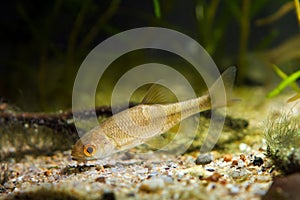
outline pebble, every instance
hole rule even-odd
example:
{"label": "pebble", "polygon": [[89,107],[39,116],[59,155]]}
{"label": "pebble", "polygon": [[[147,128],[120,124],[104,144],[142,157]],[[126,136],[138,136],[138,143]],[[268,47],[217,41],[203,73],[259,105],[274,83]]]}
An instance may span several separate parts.
{"label": "pebble", "polygon": [[248,145],[244,143],[241,143],[239,146],[240,151],[244,151],[243,152],[247,150],[248,149]]}
{"label": "pebble", "polygon": [[187,173],[193,176],[204,176],[205,172],[205,171],[202,167],[196,166],[194,167],[192,167],[185,170],[185,173]]}
{"label": "pebble", "polygon": [[253,161],[253,165],[256,166],[261,166],[264,162],[262,158],[261,157],[257,157],[255,156]]}
{"label": "pebble", "polygon": [[205,168],[206,171],[213,172],[215,171],[215,169],[211,167],[207,167],[209,168]]}
{"label": "pebble", "polygon": [[245,169],[241,169],[239,170],[235,170],[228,174],[233,178],[236,179],[245,177],[249,174],[248,173]]}
{"label": "pebble", "polygon": [[233,158],[231,154],[226,154],[224,157],[224,161],[226,162],[230,162],[232,159]]}
{"label": "pebble", "polygon": [[238,167],[242,168],[242,167],[246,166],[245,165],[244,161],[240,160],[238,160],[238,164],[237,162]]}
{"label": "pebble", "polygon": [[180,170],[176,172],[177,178],[180,179],[185,175],[185,172],[181,170]]}
{"label": "pebble", "polygon": [[139,190],[145,192],[155,192],[164,188],[165,184],[163,179],[161,178],[153,178],[146,180],[140,185]]}
{"label": "pebble", "polygon": [[238,161],[237,160],[233,160],[231,166],[235,166],[238,165]]}
{"label": "pebble", "polygon": [[222,175],[218,173],[214,173],[214,174],[204,179],[205,180],[214,182],[218,182],[221,177],[222,177]]}
{"label": "pebble", "polygon": [[161,179],[166,183],[173,183],[173,178],[169,176],[164,175],[160,177],[162,178]]}
{"label": "pebble", "polygon": [[243,154],[241,154],[240,157],[241,160],[245,162],[246,160],[246,156]]}
{"label": "pebble", "polygon": [[213,157],[211,153],[207,153],[205,154],[201,154],[197,157],[196,161],[195,161],[197,165],[205,165],[211,163],[213,161]]}
{"label": "pebble", "polygon": [[235,194],[239,193],[240,190],[239,187],[236,186],[231,184],[228,184],[227,187],[229,190],[231,194]]}
{"label": "pebble", "polygon": [[101,176],[97,178],[94,180],[97,182],[103,183],[106,183],[106,180],[104,176]]}
{"label": "pebble", "polygon": [[[49,186],[45,187],[55,190],[62,190],[75,196],[83,194],[87,198],[92,195],[90,199],[155,199],[191,199],[206,198],[208,194],[211,199],[227,199],[231,198],[242,199],[255,199],[264,195],[272,181],[272,174],[268,173],[269,169],[263,170],[262,166],[268,166],[272,167],[272,163],[267,157],[263,157],[259,151],[251,150],[251,152],[241,154],[239,153],[228,153],[228,155],[213,153],[216,159],[203,167],[205,159],[200,159],[203,166],[195,164],[195,154],[182,156],[175,158],[166,157],[160,160],[151,159],[147,160],[137,161],[133,159],[126,161],[118,162],[113,159],[107,161],[103,170],[99,165],[88,167],[74,165],[72,169],[69,164],[69,161],[61,162],[62,166],[57,164],[55,168],[52,168],[54,161],[50,163],[48,160],[62,159],[66,160],[68,159],[63,157],[55,158],[50,156],[46,163],[31,157],[27,165],[18,163],[12,165],[12,170],[19,173],[13,174],[4,186],[0,187],[0,196],[4,193],[11,193],[15,196],[14,191],[26,192],[30,192],[35,188],[48,182]],[[262,158],[264,162],[261,167],[253,166],[254,156]],[[35,168],[31,166],[34,162],[42,164]],[[209,160],[212,160],[212,155],[208,154]],[[87,164],[95,164],[92,161]],[[246,145],[246,149],[251,147]],[[34,176],[36,180],[30,178]],[[116,155],[117,158],[122,155]]]}

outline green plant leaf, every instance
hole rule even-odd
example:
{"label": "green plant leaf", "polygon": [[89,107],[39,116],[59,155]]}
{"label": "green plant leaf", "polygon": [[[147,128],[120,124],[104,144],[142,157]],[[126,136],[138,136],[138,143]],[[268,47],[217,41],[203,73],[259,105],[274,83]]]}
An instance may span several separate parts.
{"label": "green plant leaf", "polygon": [[[277,75],[283,79],[284,80],[288,78],[288,75],[283,72],[279,67],[274,64],[271,65],[271,66]],[[299,92],[300,90],[297,84],[298,83],[293,82],[291,83],[290,84],[290,85],[294,90]]]}
{"label": "green plant leaf", "polygon": [[[297,71],[289,76],[288,76],[283,72],[277,67],[277,71],[279,69],[278,73],[281,74],[278,76],[283,76],[283,77],[287,76],[284,80],[282,80],[278,86],[267,95],[268,98],[273,97],[277,95],[285,88],[294,82],[299,78],[300,78],[300,70],[298,71]],[[299,91],[298,85],[297,87],[297,91]]]}
{"label": "green plant leaf", "polygon": [[153,0],[154,11],[155,15],[157,18],[161,18],[161,10],[159,0]]}

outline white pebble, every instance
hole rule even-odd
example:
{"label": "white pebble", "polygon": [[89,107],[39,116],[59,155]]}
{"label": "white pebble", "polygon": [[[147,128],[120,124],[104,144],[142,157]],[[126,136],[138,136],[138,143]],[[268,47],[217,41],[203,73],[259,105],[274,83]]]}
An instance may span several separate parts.
{"label": "white pebble", "polygon": [[233,194],[237,194],[239,192],[239,188],[235,186],[231,188],[230,187],[230,192]]}
{"label": "white pebble", "polygon": [[250,151],[251,150],[249,146],[247,144],[243,143],[242,142],[239,146],[240,151],[245,152]]}
{"label": "white pebble", "polygon": [[176,174],[178,178],[179,179],[180,179],[185,175],[184,171],[180,170],[176,172]]}
{"label": "white pebble", "polygon": [[244,161],[240,160],[238,160],[238,167],[242,167],[241,168],[245,166],[245,165]]}
{"label": "white pebble", "polygon": [[239,187],[236,186],[232,184],[227,184],[227,186],[226,186],[229,190],[231,194],[237,194],[239,191],[240,190]]}

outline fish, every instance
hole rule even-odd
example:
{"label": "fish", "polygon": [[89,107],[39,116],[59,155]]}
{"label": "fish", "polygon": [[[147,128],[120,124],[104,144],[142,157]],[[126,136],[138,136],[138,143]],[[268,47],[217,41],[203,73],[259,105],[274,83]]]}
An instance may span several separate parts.
{"label": "fish", "polygon": [[[197,98],[173,103],[166,103],[162,104],[158,103],[151,104],[147,104],[147,99],[155,99],[151,93],[154,93],[149,91],[150,96],[146,94],[142,103],[133,107],[120,112],[110,117],[83,135],[73,146],[71,153],[72,159],[80,162],[84,162],[94,160],[99,160],[110,156],[115,153],[127,150],[142,144],[166,132],[173,127],[178,124],[183,120],[195,114],[211,109],[212,106],[210,93],[216,94],[216,98],[217,98],[221,80],[224,84],[225,91],[227,96],[229,90],[232,88],[235,76],[236,70],[233,66],[226,70],[215,82],[209,90],[209,92]],[[231,100],[222,103],[215,107],[223,107],[228,105]]]}

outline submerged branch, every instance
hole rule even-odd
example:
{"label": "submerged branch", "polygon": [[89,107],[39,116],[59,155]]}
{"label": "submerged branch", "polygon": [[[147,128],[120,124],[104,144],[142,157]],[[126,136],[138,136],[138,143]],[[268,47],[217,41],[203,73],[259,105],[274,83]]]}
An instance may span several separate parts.
{"label": "submerged branch", "polygon": [[[73,112],[70,110],[62,112],[54,113],[46,113],[24,112],[7,112],[6,109],[7,106],[4,104],[0,104],[0,123],[9,123],[18,122],[30,127],[31,125],[45,126],[54,130],[59,131],[64,130],[71,134],[77,134],[75,125],[73,121]],[[94,109],[79,111],[75,114],[82,119],[88,120],[89,118],[93,117],[95,112],[97,117],[107,117],[112,115],[112,110],[110,106],[101,106]],[[128,106],[131,107],[136,104],[132,103]],[[124,107],[120,107],[120,111],[124,109]]]}
{"label": "submerged branch", "polygon": [[[110,106],[105,106],[97,107],[94,109],[87,109],[73,113],[70,109],[64,112],[50,113],[18,112],[6,103],[0,103],[0,160],[6,160],[12,157],[17,158],[21,158],[25,155],[38,155],[45,154],[47,155],[52,153],[56,150],[69,150],[76,140],[79,139],[79,135],[77,131],[82,131],[87,127],[76,127],[73,118],[74,113],[83,123],[88,123],[90,119],[96,115],[98,117],[107,117],[112,115],[112,110]],[[123,110],[128,107],[119,107],[119,111]],[[132,103],[129,107],[136,105]]]}

